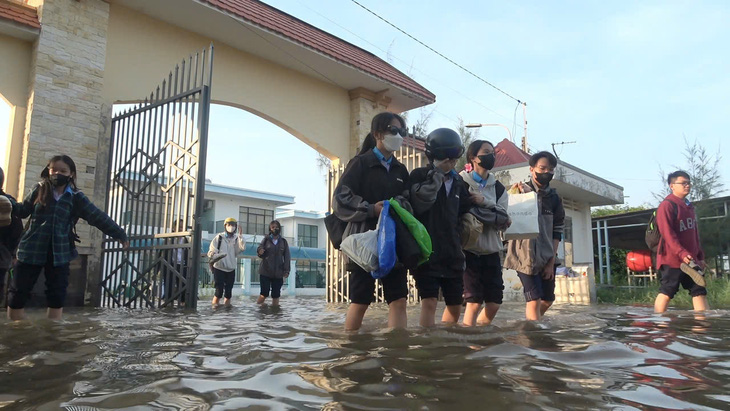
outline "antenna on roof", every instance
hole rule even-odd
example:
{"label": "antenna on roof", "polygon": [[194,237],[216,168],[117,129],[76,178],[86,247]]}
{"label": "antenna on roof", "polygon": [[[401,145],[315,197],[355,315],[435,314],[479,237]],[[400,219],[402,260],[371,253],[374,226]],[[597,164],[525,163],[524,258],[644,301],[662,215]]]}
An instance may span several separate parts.
{"label": "antenna on roof", "polygon": [[556,158],[560,158],[559,157],[555,149],[555,146],[559,145],[574,144],[578,142],[574,141],[567,141],[569,142],[565,142],[553,143],[551,144],[554,155],[555,153]]}

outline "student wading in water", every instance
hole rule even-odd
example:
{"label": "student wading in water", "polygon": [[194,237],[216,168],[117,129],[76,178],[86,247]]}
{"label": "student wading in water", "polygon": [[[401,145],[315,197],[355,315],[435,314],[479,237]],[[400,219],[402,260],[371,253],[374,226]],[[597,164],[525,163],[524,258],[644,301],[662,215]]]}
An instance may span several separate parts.
{"label": "student wading in water", "polygon": [[238,265],[237,255],[241,252],[245,251],[246,244],[242,233],[242,229],[237,223],[235,218],[229,217],[224,220],[225,231],[216,235],[212,241],[209,248],[208,257],[214,262],[212,268],[216,290],[212,302],[213,307],[217,307],[221,298],[225,296],[224,305],[229,306],[232,296],[232,290],[235,279],[236,266]]}
{"label": "student wading in water", "polygon": [[[343,238],[348,235],[375,229],[384,201],[397,196],[399,204],[410,211],[410,205],[405,199],[408,188],[408,172],[405,166],[394,157],[393,153],[400,149],[403,139],[407,132],[404,119],[397,114],[385,112],[374,116],[371,125],[371,131],[365,139],[359,154],[349,162],[335,190],[332,202],[333,211],[336,216],[347,223]],[[349,293],[351,303],[348,309],[345,324],[345,330],[358,330],[361,326],[364,315],[370,303],[374,302],[375,281],[373,277],[354,263],[349,261],[346,268],[350,272]],[[407,326],[406,299],[408,294],[406,269],[398,262],[391,272],[381,280],[383,287],[386,301],[389,307],[388,326],[402,328]]]}
{"label": "student wading in water", "polygon": [[290,252],[287,240],[281,236],[281,225],[278,220],[273,220],[269,225],[269,230],[270,234],[263,239],[257,250],[257,254],[262,260],[259,267],[260,283],[260,294],[257,300],[257,304],[263,304],[265,300],[271,292],[272,301],[272,305],[279,305],[279,300],[284,279],[289,277],[290,271]]}
{"label": "student wading in water", "polygon": [[410,175],[410,198],[416,217],[427,229],[431,238],[433,250],[429,260],[415,269],[413,273],[421,301],[420,326],[434,326],[438,295],[441,289],[446,306],[441,322],[454,323],[458,321],[463,300],[465,259],[461,246],[459,220],[464,213],[471,212],[479,221],[492,222],[495,217],[493,212],[485,207],[486,201],[484,195],[478,192],[470,194],[468,186],[454,169],[456,162],[465,152],[459,133],[447,128],[433,130],[428,136],[426,142],[426,155],[431,163],[427,166],[415,169]]}
{"label": "student wading in water", "polygon": [[22,237],[17,251],[17,260],[9,287],[8,308],[8,319],[19,320],[25,317],[24,307],[42,270],[44,271],[48,307],[47,316],[52,319],[61,319],[69,281],[69,262],[79,255],[75,246],[76,235],[73,231],[76,220],[82,218],[109,236],[119,241],[126,250],[129,244],[124,230],[107,215],[96,207],[90,201],[76,186],[76,166],[72,159],[64,154],[53,157],[41,173],[42,180],[36,185],[22,203],[13,202],[13,213],[22,218],[30,217],[29,227]]}

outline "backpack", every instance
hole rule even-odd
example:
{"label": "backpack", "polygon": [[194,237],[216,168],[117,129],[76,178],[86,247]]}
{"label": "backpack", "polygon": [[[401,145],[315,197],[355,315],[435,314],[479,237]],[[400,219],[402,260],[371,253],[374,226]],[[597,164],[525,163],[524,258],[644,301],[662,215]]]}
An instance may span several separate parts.
{"label": "backpack", "polygon": [[[656,223],[656,215],[658,208],[651,215],[650,219],[649,219],[645,233],[645,241],[652,253],[656,253],[661,242],[662,237],[657,224]],[[669,202],[672,206],[675,216],[675,220],[678,215],[679,211],[677,206],[674,202],[670,201]]]}

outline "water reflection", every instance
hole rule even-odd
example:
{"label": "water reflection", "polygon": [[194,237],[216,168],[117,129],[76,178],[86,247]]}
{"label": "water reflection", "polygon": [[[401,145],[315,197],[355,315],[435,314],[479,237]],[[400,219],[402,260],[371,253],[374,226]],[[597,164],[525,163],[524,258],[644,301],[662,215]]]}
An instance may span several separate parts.
{"label": "water reflection", "polygon": [[[382,331],[388,312],[376,307],[358,335],[341,332],[346,307],[326,305],[317,299],[287,299],[278,307],[241,302],[239,307],[213,309],[205,305],[192,315],[171,311],[88,310],[69,312],[64,321],[53,324],[37,316],[24,323],[5,323],[0,338],[0,405],[12,409],[93,409],[116,408],[205,409],[215,408],[366,409],[452,409],[461,407],[525,409],[612,408],[729,408],[730,396],[726,395],[730,379],[729,320],[724,310],[700,315],[679,311],[657,317],[649,309],[618,307],[582,308],[558,307],[544,323],[522,322],[522,306],[506,304],[494,326],[471,328],[452,327]],[[418,309],[408,310],[412,325],[417,323]]]}

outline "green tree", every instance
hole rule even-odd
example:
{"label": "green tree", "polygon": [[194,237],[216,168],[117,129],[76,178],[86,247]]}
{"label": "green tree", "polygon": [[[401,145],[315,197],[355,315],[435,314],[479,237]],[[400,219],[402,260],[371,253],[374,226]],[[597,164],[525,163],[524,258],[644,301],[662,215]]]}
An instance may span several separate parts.
{"label": "green tree", "polygon": [[[693,202],[713,198],[727,191],[724,188],[720,172],[720,167],[722,159],[719,148],[714,154],[708,152],[706,148],[699,143],[696,138],[692,143],[685,137],[683,138],[685,146],[683,152],[684,166],[671,165],[672,171],[679,170],[683,170],[689,174],[692,185],[692,189],[689,195],[689,200]],[[653,193],[658,203],[661,202],[671,191],[666,181],[668,173],[665,172],[665,168],[660,165],[659,169],[662,189],[658,192]]]}

